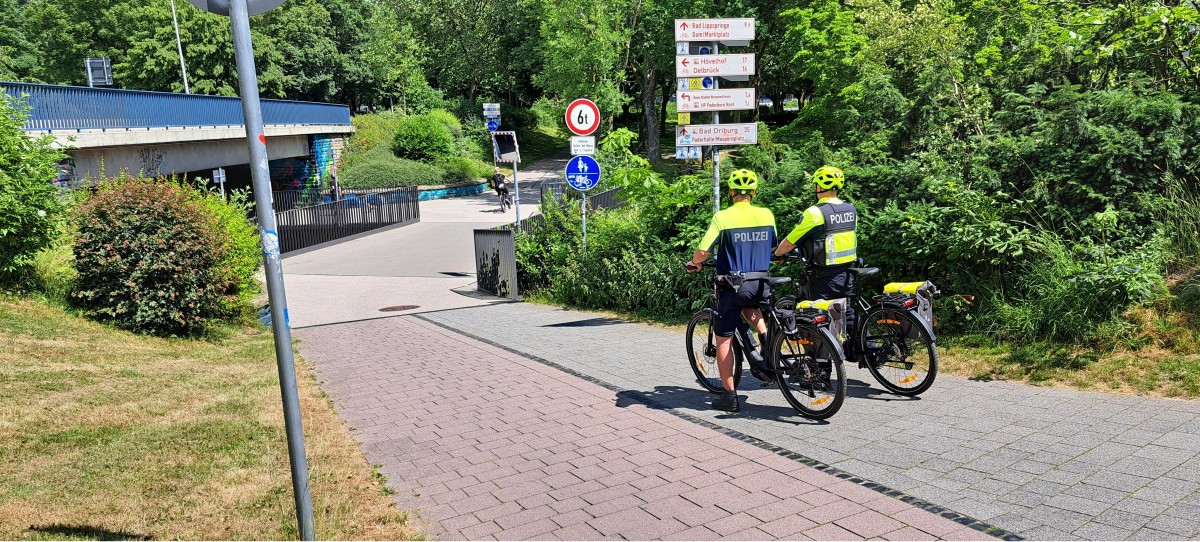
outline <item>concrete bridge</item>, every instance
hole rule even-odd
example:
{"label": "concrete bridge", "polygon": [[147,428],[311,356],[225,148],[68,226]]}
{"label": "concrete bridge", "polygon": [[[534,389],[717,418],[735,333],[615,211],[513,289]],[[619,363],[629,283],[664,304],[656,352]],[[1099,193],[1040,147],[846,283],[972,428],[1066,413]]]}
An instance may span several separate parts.
{"label": "concrete bridge", "polygon": [[[243,115],[240,98],[159,92],[0,82],[0,91],[23,100],[30,110],[24,129],[32,135],[49,134],[70,157],[61,164],[58,184],[74,186],[122,172],[151,176],[172,175],[212,180],[214,168],[225,168],[227,189],[247,188],[251,184]],[[273,189],[280,190],[328,187],[332,171],[341,155],[345,137],[352,133],[349,108],[345,105],[279,100],[262,100],[262,105]]]}

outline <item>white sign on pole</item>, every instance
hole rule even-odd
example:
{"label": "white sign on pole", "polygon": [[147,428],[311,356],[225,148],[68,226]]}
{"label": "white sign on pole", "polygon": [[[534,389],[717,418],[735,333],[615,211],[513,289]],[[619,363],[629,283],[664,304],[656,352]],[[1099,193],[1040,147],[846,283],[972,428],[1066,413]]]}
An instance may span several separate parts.
{"label": "white sign on pole", "polygon": [[676,55],[685,55],[689,54],[690,50],[689,51],[690,46],[689,42],[679,41],[681,42],[676,42]]}
{"label": "white sign on pole", "polygon": [[500,114],[500,103],[483,103],[483,111],[485,115],[492,113],[496,115]]}
{"label": "white sign on pole", "polygon": [[724,55],[676,56],[676,77],[730,76],[741,76],[753,74],[756,66],[754,54],[730,54]]}
{"label": "white sign on pole", "polygon": [[676,146],[740,145],[749,145],[757,143],[757,131],[758,125],[754,123],[744,123],[740,124],[719,124],[678,126],[676,130]]}
{"label": "white sign on pole", "polygon": [[572,136],[570,144],[571,154],[576,156],[581,155],[595,155],[596,151],[595,138],[594,136]]}
{"label": "white sign on pole", "polygon": [[700,159],[702,155],[702,148],[698,146],[676,146],[676,159]]}
{"label": "white sign on pole", "polygon": [[738,40],[742,41],[755,39],[755,20],[751,18],[734,18],[730,19],[675,19],[675,41],[729,41]]}
{"label": "white sign on pole", "polygon": [[677,112],[685,112],[740,110],[750,110],[755,109],[755,89],[749,88],[747,89],[693,90],[677,91]]}

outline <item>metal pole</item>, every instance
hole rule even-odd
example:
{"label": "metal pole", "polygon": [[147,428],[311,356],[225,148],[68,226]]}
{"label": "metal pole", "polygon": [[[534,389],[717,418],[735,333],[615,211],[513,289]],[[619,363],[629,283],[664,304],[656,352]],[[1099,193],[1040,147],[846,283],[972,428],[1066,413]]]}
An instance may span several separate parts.
{"label": "metal pole", "polygon": [[587,243],[586,228],[587,202],[587,192],[580,192],[581,196],[581,205],[582,227],[582,236],[584,257],[586,260],[586,247]]}
{"label": "metal pole", "polygon": [[85,61],[85,70],[87,77],[88,84],[89,88],[94,88],[92,73],[91,74],[90,64],[86,58]]}
{"label": "metal pole", "polygon": [[516,224],[519,228],[521,222],[520,199],[520,190],[518,172],[518,164],[513,162],[514,197],[514,203],[516,215]]}
{"label": "metal pole", "polygon": [[263,245],[265,270],[281,391],[294,495],[301,540],[315,540],[313,514],[292,347],[275,214],[273,210],[267,152],[250,30],[247,0],[231,0],[230,15],[238,78],[243,108],[258,221]]}
{"label": "metal pole", "polygon": [[184,90],[186,94],[190,94],[190,88],[188,82],[185,63],[182,48],[179,29],[178,25],[174,0],[171,0],[171,4],[174,28],[177,41],[177,45],[183,79]]}
{"label": "metal pole", "polygon": [[[719,146],[713,144],[712,149],[713,179],[713,189],[714,199],[713,204],[714,214],[720,211],[720,200],[721,188]],[[713,76],[713,90],[719,89],[719,77]],[[713,112],[713,124],[719,124],[719,112]],[[713,42],[712,47],[714,56],[718,53],[718,42]]]}

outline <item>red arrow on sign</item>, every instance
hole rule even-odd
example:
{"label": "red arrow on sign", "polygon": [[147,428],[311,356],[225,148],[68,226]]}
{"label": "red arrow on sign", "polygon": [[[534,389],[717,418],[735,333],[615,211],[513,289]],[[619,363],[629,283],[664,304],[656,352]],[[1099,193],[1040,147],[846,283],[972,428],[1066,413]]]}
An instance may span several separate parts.
{"label": "red arrow on sign", "polygon": [[687,67],[689,64],[689,60],[685,57],[681,62],[684,67]]}
{"label": "red arrow on sign", "polygon": [[682,22],[680,26],[681,29],[686,31],[688,27],[687,23],[686,22]]}
{"label": "red arrow on sign", "polygon": [[689,100],[690,102],[691,97],[690,95],[686,93],[683,93],[679,96],[683,99]]}
{"label": "red arrow on sign", "polygon": [[688,133],[686,129],[685,128],[681,128],[680,131],[680,135],[687,135]]}

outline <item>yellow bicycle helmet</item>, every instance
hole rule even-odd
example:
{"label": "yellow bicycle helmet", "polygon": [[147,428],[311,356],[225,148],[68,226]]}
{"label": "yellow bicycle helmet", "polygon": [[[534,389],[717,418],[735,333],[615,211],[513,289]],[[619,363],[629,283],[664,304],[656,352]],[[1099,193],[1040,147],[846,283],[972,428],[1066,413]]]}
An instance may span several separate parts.
{"label": "yellow bicycle helmet", "polygon": [[816,171],[813,176],[813,182],[824,190],[841,189],[844,187],[844,172],[838,168],[830,166],[823,166]]}
{"label": "yellow bicycle helmet", "polygon": [[728,186],[730,190],[748,191],[757,189],[758,185],[758,177],[753,171],[745,169],[739,169],[732,172],[728,180]]}

